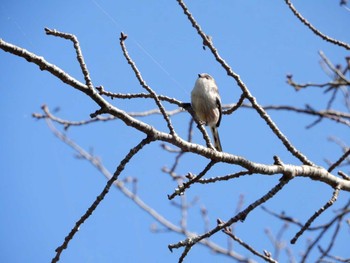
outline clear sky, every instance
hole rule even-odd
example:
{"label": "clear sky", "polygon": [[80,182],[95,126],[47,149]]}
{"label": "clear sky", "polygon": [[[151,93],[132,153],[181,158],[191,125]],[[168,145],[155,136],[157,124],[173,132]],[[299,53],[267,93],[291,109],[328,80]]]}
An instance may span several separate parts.
{"label": "clear sky", "polygon": [[[83,94],[21,59],[0,50],[0,117],[2,124],[0,140],[1,168],[0,201],[0,262],[49,262],[70,230],[102,190],[107,180],[87,162],[77,159],[74,151],[55,138],[43,120],[38,121],[32,118],[32,113],[41,112],[41,105],[45,104],[61,118],[71,120],[86,120],[98,107]],[[235,83],[215,61],[211,53],[202,49],[202,42],[175,1],[112,1],[108,0],[46,1],[12,1],[2,1],[0,8],[0,38],[35,53],[61,68],[80,81],[84,82],[71,42],[45,34],[44,27],[74,34],[78,37],[94,86],[103,85],[105,89],[114,92],[134,93],[143,91],[123,57],[118,41],[121,30],[129,36],[126,42],[127,48],[146,81],[156,92],[186,102],[190,101],[190,93],[198,73],[206,72],[215,77],[224,104],[235,103],[241,93]],[[320,66],[318,51],[322,50],[333,63],[344,63],[344,57],[350,54],[344,49],[322,41],[296,19],[283,1],[191,1],[187,6],[207,34],[211,35],[221,55],[241,77],[261,105],[291,105],[302,107],[308,104],[317,109],[324,109],[330,96],[317,88],[296,92],[286,84],[286,74],[292,73],[297,82],[325,82],[329,79]],[[150,228],[155,221],[114,188],[82,227],[61,258],[61,262],[176,262],[183,249],[170,253],[166,245],[184,239],[181,235],[170,233],[151,233]],[[204,223],[199,209],[204,206],[208,209],[211,228],[215,226],[217,217],[227,220],[234,214],[240,195],[244,195],[246,207],[278,183],[279,176],[255,176],[212,185],[192,186],[187,196],[189,202],[196,197],[201,197],[190,210],[188,227],[191,232],[204,233]],[[224,117],[219,131],[224,150],[262,163],[271,164],[273,155],[279,155],[285,163],[300,164],[285,149],[254,111],[243,109],[232,115]],[[138,178],[138,192],[143,200],[176,225],[180,219],[180,211],[168,201],[167,195],[172,193],[176,185],[161,169],[173,165],[174,155],[161,150],[159,142],[149,146],[128,165],[121,178],[132,177]],[[330,136],[337,137],[349,145],[348,128],[325,120],[311,129],[304,128],[315,119],[289,112],[270,112],[273,119],[294,145],[318,165],[326,165],[325,159],[335,161],[341,154],[339,147],[326,139]],[[100,157],[107,168],[113,172],[130,147],[135,146],[143,136],[117,121],[109,123],[92,124],[84,127],[72,127],[65,133],[82,147]],[[298,177],[265,206],[278,212],[284,211],[304,222],[331,197],[332,189],[320,183]],[[323,32],[337,39],[350,43],[350,12],[339,6],[338,1],[298,1],[293,2],[304,16]],[[249,216],[244,224],[235,225],[237,235],[260,251],[266,249],[273,252],[273,248],[264,231],[269,228],[275,235],[283,224],[258,209]],[[205,248],[197,245],[188,255],[187,262],[231,262],[227,257],[215,255]],[[178,174],[199,173],[207,161],[188,154],[184,156]],[[128,101],[114,100],[116,106],[126,111],[141,111],[155,108],[154,103],[141,100]],[[349,242],[349,229],[345,227],[332,253],[350,258]],[[185,136],[190,118],[187,113],[180,113],[172,119],[179,135]],[[216,176],[234,172],[238,169],[219,164],[207,176]],[[166,127],[160,115],[141,119],[165,131]],[[304,238],[291,249],[298,260],[306,245]],[[334,209],[342,207],[348,199],[348,193],[340,193],[339,200]],[[299,229],[291,225],[284,237],[287,243]],[[225,247],[227,242],[226,237],[220,233],[212,240]],[[326,222],[333,213],[328,210],[315,224]],[[234,248],[243,255],[250,254],[235,243]],[[199,134],[195,130],[195,142],[203,143]],[[343,110],[341,98],[335,104],[337,109]],[[314,233],[307,232],[305,237],[314,238]],[[283,252],[281,262],[287,259]],[[175,108],[166,104],[167,109]]]}

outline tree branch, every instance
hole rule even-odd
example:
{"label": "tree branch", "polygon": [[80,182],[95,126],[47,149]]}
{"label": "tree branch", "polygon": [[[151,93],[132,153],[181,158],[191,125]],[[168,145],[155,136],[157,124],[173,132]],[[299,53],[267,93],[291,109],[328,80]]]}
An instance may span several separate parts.
{"label": "tree branch", "polygon": [[52,263],[59,262],[60,256],[64,249],[66,249],[69,243],[73,238],[78,231],[81,225],[89,218],[100,203],[109,192],[110,188],[113,184],[118,178],[121,173],[124,169],[126,164],[146,145],[155,139],[150,137],[146,137],[146,138],[142,140],[134,147],[133,147],[120,163],[117,168],[112,177],[108,181],[106,185],[100,194],[96,198],[96,199],[80,219],[76,222],[74,227],[71,229],[70,233],[66,236],[62,245],[57,248],[55,257],[52,259]]}
{"label": "tree branch", "polygon": [[312,162],[292,145],[284,134],[279,130],[277,126],[272,120],[266,112],[258,103],[255,97],[253,97],[245,84],[241,79],[239,75],[233,71],[223,58],[219,55],[218,51],[214,46],[211,39],[203,32],[201,28],[192,15],[185,4],[182,0],[177,0],[177,1],[190,22],[197,32],[201,37],[205,46],[206,46],[210,49],[216,60],[223,68],[229,76],[233,78],[242,91],[245,97],[249,100],[253,107],[270,128],[273,132],[281,141],[286,148],[290,152],[304,164],[314,166]]}
{"label": "tree branch", "polygon": [[224,233],[230,237],[230,238],[238,243],[249,251],[253,254],[261,258],[267,262],[276,263],[278,263],[279,262],[275,260],[270,256],[272,255],[266,255],[268,254],[265,250],[265,255],[262,254],[257,251],[252,247],[239,238],[230,231],[230,228],[226,228],[222,230],[223,232]]}
{"label": "tree branch", "polygon": [[315,213],[305,224],[301,229],[301,230],[297,232],[295,236],[290,242],[293,244],[296,242],[299,237],[303,234],[306,229],[308,229],[312,222],[319,216],[327,209],[334,204],[334,203],[337,199],[339,192],[340,189],[337,187],[335,187],[335,189],[331,199],[323,206],[317,211]]}
{"label": "tree branch", "polygon": [[[141,209],[148,214],[155,220],[164,227],[169,230],[187,236],[193,236],[196,234],[177,226],[164,217],[151,207],[144,202],[141,198],[132,191],[126,188],[124,182],[117,180],[112,183],[119,190],[128,198],[133,202]],[[70,147],[81,157],[89,162],[101,172],[106,178],[109,182],[113,176],[105,167],[100,160],[83,149],[76,143],[70,139],[65,135],[57,130],[52,123],[52,119],[50,115],[46,117],[46,122],[48,126],[55,136],[64,143]],[[205,246],[214,252],[231,257],[239,261],[244,261],[245,257],[233,251],[224,248],[211,241],[207,240],[203,240],[199,243],[204,246]]]}
{"label": "tree branch", "polygon": [[250,204],[247,208],[240,212],[235,216],[227,221],[219,224],[214,228],[204,234],[188,238],[175,244],[171,244],[167,247],[172,251],[175,248],[185,247],[185,248],[178,262],[181,263],[186,256],[190,250],[194,245],[202,240],[207,238],[213,235],[219,231],[224,229],[228,227],[234,223],[240,221],[244,221],[248,214],[252,211],[257,207],[270,199],[280,191],[293,177],[285,176],[280,182],[267,193],[259,199],[254,202],[255,203]]}
{"label": "tree branch", "polygon": [[136,77],[139,81],[140,85],[150,93],[152,97],[155,101],[167,124],[168,127],[171,135],[173,136],[177,136],[175,132],[174,128],[169,117],[166,112],[157,95],[146,83],[143,79],[140,72],[139,71],[134,62],[130,57],[126,48],[125,43],[126,38],[127,40],[127,35],[121,32],[120,43],[124,56],[134,72]]}
{"label": "tree branch", "polygon": [[336,45],[343,47],[348,50],[350,50],[350,45],[348,44],[332,38],[322,33],[318,30],[308,21],[299,13],[293,5],[290,0],[285,0],[286,3],[295,16],[306,26],[311,30],[318,36],[322,38],[324,40]]}
{"label": "tree branch", "polygon": [[45,31],[47,35],[52,35],[58,37],[59,37],[72,41],[77,55],[77,59],[85,79],[85,83],[88,88],[92,90],[94,87],[91,80],[89,73],[89,72],[85,63],[79,43],[79,42],[75,35],[71,34],[69,34],[46,28],[45,27]]}

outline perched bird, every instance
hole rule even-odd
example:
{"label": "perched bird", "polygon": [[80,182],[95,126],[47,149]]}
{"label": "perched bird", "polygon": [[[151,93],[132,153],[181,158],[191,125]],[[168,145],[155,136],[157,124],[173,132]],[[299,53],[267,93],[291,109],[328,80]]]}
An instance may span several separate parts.
{"label": "perched bird", "polygon": [[214,141],[214,145],[217,151],[222,151],[222,149],[217,127],[219,127],[221,119],[222,113],[221,105],[221,101],[217,85],[213,77],[206,73],[198,74],[198,78],[195,83],[195,85],[191,93],[191,104],[194,111],[198,120],[199,121],[204,123],[210,127]]}

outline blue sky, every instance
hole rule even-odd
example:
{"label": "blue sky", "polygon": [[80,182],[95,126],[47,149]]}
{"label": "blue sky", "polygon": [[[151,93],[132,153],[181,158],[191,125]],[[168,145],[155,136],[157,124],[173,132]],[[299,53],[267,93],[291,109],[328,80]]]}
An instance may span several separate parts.
{"label": "blue sky", "polygon": [[[207,72],[214,76],[219,87],[223,104],[236,103],[241,91],[214,60],[210,52],[203,50],[201,41],[175,1],[118,1],[94,0],[89,1],[3,1],[0,7],[0,38],[42,56],[82,82],[83,78],[71,42],[44,34],[45,27],[74,34],[78,37],[94,86],[103,85],[105,89],[114,92],[134,93],[143,91],[123,57],[118,41],[121,30],[129,36],[126,43],[129,52],[148,84],[158,93],[189,102],[191,90],[198,73]],[[39,121],[32,118],[32,113],[41,111],[40,106],[46,103],[52,111],[59,106],[58,117],[71,120],[85,120],[98,108],[87,97],[22,59],[0,51],[1,120],[3,124],[0,139],[2,168],[0,190],[0,262],[49,262],[54,255],[55,249],[105,186],[106,179],[86,161],[78,160],[73,151],[53,136],[43,120]],[[241,77],[261,105],[292,105],[300,107],[309,104],[317,109],[324,109],[330,96],[315,88],[296,92],[286,84],[286,74],[292,73],[297,82],[325,82],[329,79],[320,66],[318,51],[322,50],[333,63],[344,63],[344,57],[350,54],[343,49],[322,41],[296,19],[283,1],[192,1],[188,7],[207,34],[211,35],[221,55]],[[183,239],[181,235],[170,233],[151,233],[150,227],[154,220],[113,188],[106,198],[82,227],[61,258],[61,262],[176,262],[182,250],[169,251],[167,245]],[[224,118],[219,130],[224,150],[259,162],[271,164],[273,155],[279,155],[285,163],[300,164],[285,149],[255,112],[244,109]],[[202,205],[208,209],[211,227],[215,226],[216,218],[228,219],[233,216],[240,194],[244,195],[246,205],[263,195],[277,183],[279,177],[254,176],[215,185],[191,187],[187,197],[189,201],[200,195],[199,201],[190,209],[189,230],[200,233],[204,232],[204,224],[199,212]],[[161,150],[159,142],[146,147],[127,167],[121,179],[130,176],[138,178],[138,192],[145,202],[157,210],[176,225],[180,219],[180,212],[166,198],[177,185],[160,169],[172,166],[174,156]],[[325,159],[335,160],[341,153],[339,147],[326,139],[333,135],[349,145],[348,128],[325,120],[310,130],[304,128],[315,119],[288,112],[270,112],[272,118],[296,147],[317,164],[326,166]],[[112,173],[130,148],[135,146],[144,135],[125,126],[119,121],[69,128],[67,135],[87,150],[92,149]],[[273,200],[264,205],[278,212],[284,211],[304,222],[331,197],[332,189],[320,183],[297,177]],[[295,7],[319,29],[332,37],[350,43],[350,13],[333,0],[319,2],[294,0]],[[282,224],[257,208],[244,222],[235,226],[237,235],[260,250],[273,250],[264,232],[267,227],[276,234]],[[188,255],[187,262],[229,261],[226,257],[213,255],[208,249],[197,246]],[[198,173],[207,162],[202,158],[185,155],[177,173],[184,174],[188,172]],[[152,102],[141,100],[128,101],[114,100],[115,105],[126,111],[140,111],[156,108]],[[186,112],[171,118],[179,135],[185,136],[190,118]],[[350,257],[344,245],[349,239],[349,231],[345,227],[333,252],[344,257]],[[218,165],[207,176],[223,175],[238,170],[226,165]],[[159,115],[141,119],[165,131],[167,126]],[[292,248],[297,260],[307,244],[303,238]],[[343,192],[333,209],[342,207],[348,199],[348,194]],[[299,229],[291,225],[285,235],[286,243]],[[222,246],[226,246],[226,237],[219,233],[213,240]],[[328,211],[314,223],[319,224],[330,218],[332,211]],[[236,250],[245,256],[250,254],[235,243]],[[343,110],[342,99],[337,99],[336,109]],[[194,141],[203,144],[197,130]],[[313,238],[313,233],[306,233],[307,237]],[[167,109],[174,109],[173,105],[166,105]]]}

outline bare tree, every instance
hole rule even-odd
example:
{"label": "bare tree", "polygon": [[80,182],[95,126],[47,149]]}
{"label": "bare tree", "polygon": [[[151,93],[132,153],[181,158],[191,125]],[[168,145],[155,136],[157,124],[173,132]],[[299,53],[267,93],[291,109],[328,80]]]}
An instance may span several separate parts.
{"label": "bare tree", "polygon": [[[309,231],[317,233],[315,238],[309,242],[299,261],[306,262],[313,251],[318,254],[318,262],[350,262],[348,255],[333,255],[332,250],[341,231],[345,231],[349,225],[350,199],[334,211],[330,211],[330,207],[336,203],[339,194],[350,192],[350,176],[340,168],[349,164],[350,148],[337,137],[329,139],[341,147],[342,155],[332,157],[333,161],[326,160],[328,165],[315,164],[288,139],[267,112],[273,110],[294,112],[317,118],[307,128],[313,127],[325,119],[346,127],[350,127],[350,102],[349,87],[350,57],[345,58],[344,65],[334,65],[323,52],[319,53],[325,73],[329,75],[330,81],[323,83],[297,83],[292,75],[287,75],[287,83],[298,91],[314,87],[324,89],[325,96],[331,95],[324,110],[315,109],[311,103],[303,108],[299,108],[292,105],[270,105],[262,106],[239,75],[221,56],[211,37],[206,34],[182,0],[177,0],[179,6],[187,19],[203,42],[203,48],[210,52],[216,61],[240,89],[240,96],[234,103],[223,106],[223,113],[227,119],[236,111],[247,110],[255,111],[272,133],[295,159],[298,164],[285,164],[279,156],[271,156],[271,163],[261,163],[227,152],[218,152],[214,148],[204,126],[193,118],[189,121],[187,137],[180,137],[172,122],[172,116],[180,114],[194,115],[190,104],[162,94],[158,94],[147,84],[127,48],[127,34],[120,33],[119,44],[126,61],[130,66],[144,92],[132,94],[114,93],[107,90],[102,86],[94,86],[80,46],[77,37],[71,34],[45,28],[45,34],[65,39],[73,43],[79,65],[86,82],[82,83],[57,66],[47,61],[38,55],[0,39],[0,49],[25,59],[30,63],[36,64],[40,69],[48,72],[71,87],[83,93],[96,104],[97,110],[90,115],[90,119],[79,121],[64,120],[51,111],[47,105],[42,106],[42,112],[32,114],[35,119],[44,119],[54,134],[77,153],[78,157],[87,160],[108,179],[104,188],[91,205],[75,224],[58,247],[51,262],[58,262],[61,255],[82,225],[94,212],[109,192],[113,185],[158,223],[152,227],[153,232],[170,231],[183,235],[183,239],[167,246],[171,250],[182,249],[182,253],[178,261],[183,262],[192,248],[200,244],[217,253],[225,255],[239,262],[255,262],[250,256],[236,252],[233,243],[237,243],[255,256],[269,262],[278,262],[280,253],[285,250],[291,263],[297,261],[293,246],[285,242],[285,230],[292,225],[300,228],[289,241],[293,245]],[[278,182],[256,200],[246,204],[243,195],[239,198],[234,216],[224,219],[217,218],[215,227],[210,226],[207,208],[203,205],[201,209],[201,216],[206,229],[203,233],[197,234],[188,227],[188,214],[192,206],[198,200],[188,201],[186,193],[196,185],[217,184],[222,181],[228,182],[245,177],[258,175],[278,177]],[[149,145],[161,141],[162,147],[159,154],[174,154],[174,163],[168,168],[163,166],[162,170],[176,183],[174,189],[169,189],[168,198],[175,209],[181,209],[181,219],[179,223],[174,223],[150,205],[146,204],[138,193],[138,179],[133,177],[127,177],[124,181],[119,178],[127,165],[135,165],[133,158]],[[90,125],[99,122],[106,122],[117,120],[145,135],[121,160],[113,172],[109,171],[98,157],[81,147],[56,126],[62,126],[65,131],[74,126]],[[325,203],[314,212],[309,211],[310,217],[304,222],[295,215],[289,215],[285,212],[277,212],[268,208],[268,201],[272,199],[297,177],[302,177],[327,185],[333,192],[327,197],[325,193],[320,196]],[[282,227],[276,235],[269,229],[264,229],[274,248],[273,252],[255,248],[251,240],[244,240],[236,234],[236,223],[245,221],[259,207],[278,222],[282,221]],[[153,101],[157,108],[142,112],[125,112],[109,99],[130,100],[141,99]],[[350,45],[330,37],[321,32],[303,17],[289,0],[285,0],[287,5],[298,19],[315,34],[331,44],[350,51]],[[203,167],[194,166],[185,173],[178,172],[178,167],[184,159],[190,160],[197,155],[207,160]],[[146,122],[141,118],[160,113],[167,128],[166,132],[160,130]],[[227,174],[209,177],[210,171],[220,164],[227,164]],[[209,239],[222,233],[229,238],[228,247],[221,246]],[[313,222],[323,213],[331,213],[331,220],[318,225]],[[205,146],[192,142],[193,132],[201,132]],[[342,97],[345,107],[336,109],[335,100],[337,96]],[[167,110],[166,105],[176,105],[176,110]],[[340,5],[347,7],[343,0]],[[283,209],[288,209],[288,201]]]}

